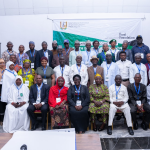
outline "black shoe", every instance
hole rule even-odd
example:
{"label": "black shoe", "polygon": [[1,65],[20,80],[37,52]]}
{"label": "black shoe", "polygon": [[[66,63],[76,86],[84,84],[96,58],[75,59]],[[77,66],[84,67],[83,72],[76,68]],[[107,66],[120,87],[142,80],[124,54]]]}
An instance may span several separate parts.
{"label": "black shoe", "polygon": [[107,130],[107,134],[110,135],[112,135],[112,126],[108,126]]}
{"label": "black shoe", "polygon": [[32,126],[31,131],[32,131],[36,130],[38,126],[38,123],[37,122]]}
{"label": "black shoe", "polygon": [[27,144],[26,146],[25,144],[21,146],[20,150],[27,150]]}
{"label": "black shoe", "polygon": [[136,122],[133,124],[134,130],[136,130],[138,129],[138,122]]}
{"label": "black shoe", "polygon": [[42,126],[42,131],[47,129],[46,128],[45,126]]}
{"label": "black shoe", "polygon": [[134,133],[132,129],[132,127],[128,127],[128,131],[130,135],[134,135]]}
{"label": "black shoe", "polygon": [[143,122],[142,121],[141,126],[143,129],[143,130],[147,130],[148,128],[148,123],[147,122]]}

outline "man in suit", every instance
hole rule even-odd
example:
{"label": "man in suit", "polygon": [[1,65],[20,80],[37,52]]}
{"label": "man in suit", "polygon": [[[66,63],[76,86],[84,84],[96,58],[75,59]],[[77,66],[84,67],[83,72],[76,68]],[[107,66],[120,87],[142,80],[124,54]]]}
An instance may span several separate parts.
{"label": "man in suit", "polygon": [[52,67],[52,61],[53,55],[52,51],[48,50],[47,47],[47,45],[48,47],[47,42],[43,41],[45,42],[42,42],[42,49],[37,52],[36,57],[36,61],[35,59],[36,64],[35,69],[36,69],[41,66],[41,61],[40,61],[43,56],[46,57],[47,57],[48,61],[47,66]]}
{"label": "man in suit", "polygon": [[34,115],[34,111],[37,110],[41,110],[42,116],[42,130],[46,130],[46,119],[48,108],[48,102],[49,88],[51,88],[47,85],[43,83],[43,80],[41,76],[39,75],[37,75],[36,80],[37,84],[32,85],[30,91],[29,98],[29,102],[30,104],[27,110],[28,113],[32,122],[32,126],[31,131],[36,130],[38,124]]}

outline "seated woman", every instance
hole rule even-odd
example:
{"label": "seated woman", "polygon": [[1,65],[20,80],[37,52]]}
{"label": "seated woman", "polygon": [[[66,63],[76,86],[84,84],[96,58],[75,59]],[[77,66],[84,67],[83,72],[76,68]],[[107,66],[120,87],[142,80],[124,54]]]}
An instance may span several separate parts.
{"label": "seated woman", "polygon": [[68,87],[64,87],[65,81],[63,77],[58,77],[57,81],[55,86],[51,87],[49,94],[49,98],[48,101],[50,108],[50,112],[52,120],[51,125],[53,127],[69,126],[69,117],[68,110],[67,97]]}
{"label": "seated woman", "polygon": [[[43,83],[49,85],[50,87],[54,86],[55,82],[55,75],[53,69],[51,67],[47,66],[48,61],[47,57],[42,57],[41,60],[41,65],[43,66],[38,67],[35,72],[35,80],[37,75],[41,75],[43,79]],[[36,80],[33,81],[36,83]]]}
{"label": "seated woman", "polygon": [[13,133],[18,130],[23,130],[27,131],[29,127],[29,123],[30,123],[29,117],[27,113],[27,108],[29,104],[28,105],[29,97],[29,91],[28,87],[23,84],[22,77],[20,76],[16,76],[15,81],[15,83],[9,88],[8,95],[8,104],[7,104],[5,113],[3,125],[3,129],[4,131],[9,133]]}
{"label": "seated woman", "polygon": [[67,99],[69,103],[69,112],[71,121],[73,124],[75,128],[76,132],[81,134],[85,132],[87,128],[89,122],[89,118],[88,111],[90,99],[89,92],[86,86],[80,84],[81,80],[81,76],[79,75],[75,75],[74,74],[73,79],[75,85],[71,86],[68,91],[67,98]]}
{"label": "seated woman", "polygon": [[18,75],[22,76],[23,80],[23,82],[30,90],[30,88],[34,83],[34,79],[35,73],[34,69],[31,69],[30,67],[31,61],[29,59],[25,59],[23,62],[23,68],[19,70]]}
{"label": "seated woman", "polygon": [[95,122],[95,118],[96,114],[101,114],[102,120],[103,122],[101,126],[98,130],[101,131],[103,130],[107,122],[107,115],[109,112],[109,92],[107,86],[106,87],[103,83],[102,85],[102,76],[100,74],[96,74],[95,76],[95,80],[96,84],[94,84],[90,85],[89,89],[90,97],[90,101],[91,101],[89,106],[89,110],[92,115],[92,119],[94,127],[93,130],[96,131],[97,131],[96,123]]}

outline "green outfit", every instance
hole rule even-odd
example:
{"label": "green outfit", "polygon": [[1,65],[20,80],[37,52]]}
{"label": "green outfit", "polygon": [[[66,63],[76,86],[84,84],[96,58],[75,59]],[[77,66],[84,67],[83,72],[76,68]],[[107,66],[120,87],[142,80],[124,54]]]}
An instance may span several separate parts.
{"label": "green outfit", "polygon": [[102,119],[103,123],[107,123],[107,115],[109,112],[109,92],[107,86],[106,86],[102,84],[98,86],[95,84],[91,84],[93,85],[90,85],[89,89],[90,97],[90,101],[96,100],[98,102],[102,102],[104,99],[105,101],[100,107],[96,107],[94,103],[92,102],[90,102],[89,109],[89,110],[92,115],[92,118],[93,124],[95,119],[96,114],[101,114]]}

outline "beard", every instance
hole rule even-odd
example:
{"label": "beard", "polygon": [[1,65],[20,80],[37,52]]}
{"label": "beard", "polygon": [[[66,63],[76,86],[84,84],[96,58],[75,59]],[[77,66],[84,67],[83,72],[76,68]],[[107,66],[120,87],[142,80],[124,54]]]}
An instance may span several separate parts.
{"label": "beard", "polygon": [[58,47],[53,47],[54,50],[58,49],[56,48]]}

